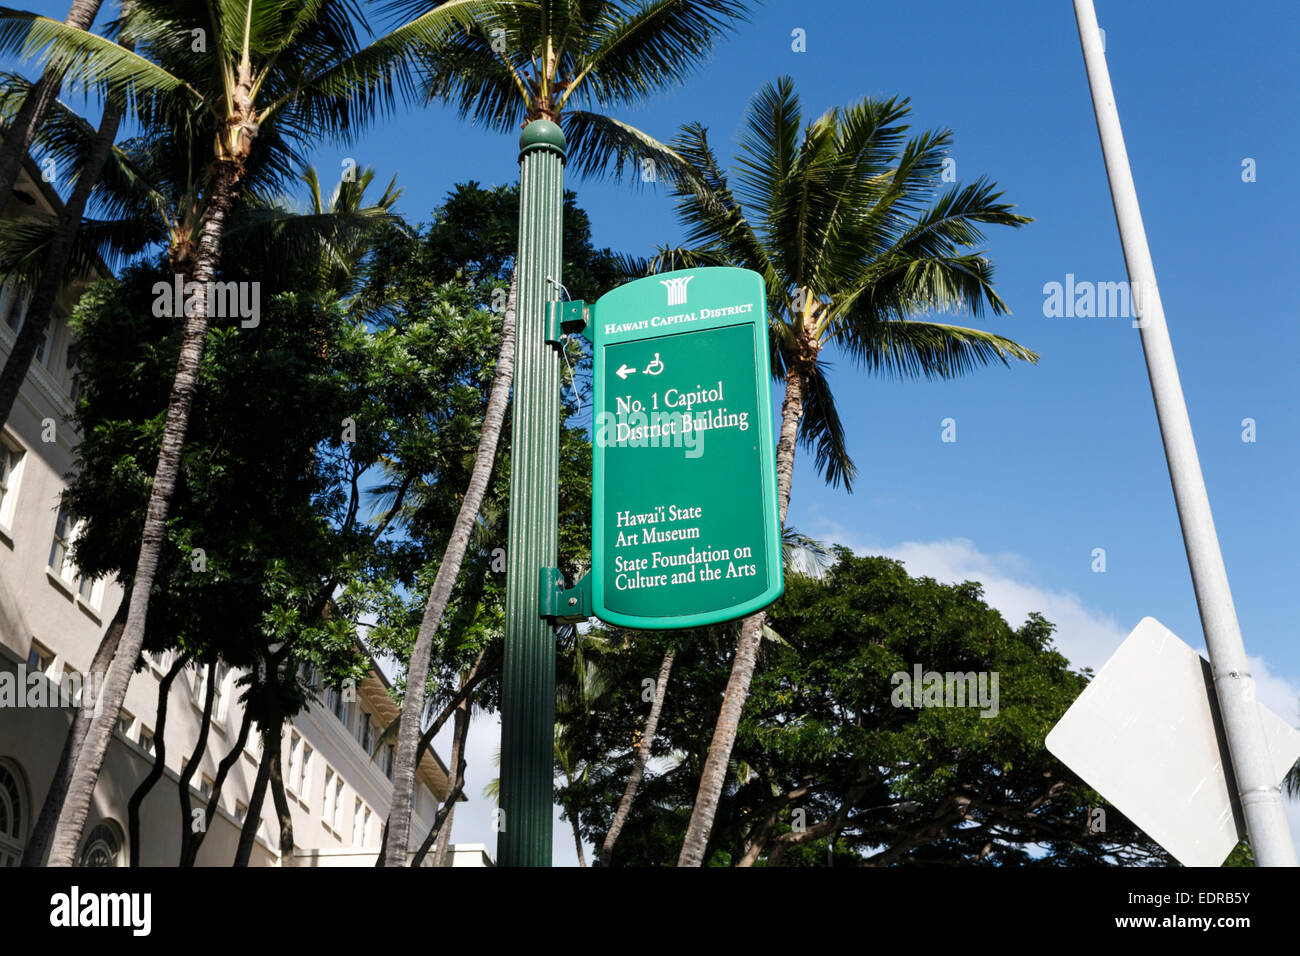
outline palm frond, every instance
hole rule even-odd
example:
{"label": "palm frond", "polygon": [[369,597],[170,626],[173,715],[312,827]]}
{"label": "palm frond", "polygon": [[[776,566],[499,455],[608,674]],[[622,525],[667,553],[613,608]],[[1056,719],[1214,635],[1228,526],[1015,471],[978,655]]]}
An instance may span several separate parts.
{"label": "palm frond", "polygon": [[892,377],[952,378],[997,362],[1008,366],[1012,359],[1036,363],[1040,355],[1011,340],[987,331],[918,320],[878,322],[854,327],[852,338],[844,344],[866,369]]}
{"label": "palm frond", "polygon": [[510,5],[502,0],[448,0],[397,27],[358,50],[295,83],[258,113],[263,118],[290,111],[293,123],[314,132],[337,132],[356,129],[374,118],[392,113],[399,99],[416,101],[426,94],[419,81],[418,70],[427,57],[482,19]]}
{"label": "palm frond", "polygon": [[28,59],[40,56],[43,65],[62,73],[66,85],[73,89],[95,89],[139,107],[145,99],[183,91],[197,100],[203,99],[199,92],[159,64],[103,36],[69,26],[61,22],[21,11],[0,8],[0,52]]}
{"label": "palm frond", "polygon": [[599,12],[585,37],[580,34],[582,67],[559,99],[561,108],[576,89],[604,107],[639,102],[668,84],[684,82],[710,55],[718,38],[734,31],[737,23],[749,20],[748,6],[739,0],[644,0],[637,9],[629,11],[620,4],[606,3],[598,5]]}
{"label": "palm frond", "polygon": [[643,184],[657,182],[661,175],[672,184],[693,172],[687,160],[674,149],[635,127],[605,115],[572,109],[561,115],[561,126],[566,138],[567,166],[580,176],[598,178],[608,174],[618,179],[630,172],[636,182]]}
{"label": "palm frond", "polygon": [[803,376],[803,413],[799,426],[799,442],[813,452],[816,472],[835,488],[842,483],[850,493],[857,473],[856,467],[848,452],[844,431],[829,383],[826,378],[826,366],[820,359],[815,368]]}
{"label": "palm frond", "polygon": [[793,573],[819,579],[836,563],[836,556],[826,545],[802,533],[794,526],[787,523],[782,530],[782,557],[786,573]]}

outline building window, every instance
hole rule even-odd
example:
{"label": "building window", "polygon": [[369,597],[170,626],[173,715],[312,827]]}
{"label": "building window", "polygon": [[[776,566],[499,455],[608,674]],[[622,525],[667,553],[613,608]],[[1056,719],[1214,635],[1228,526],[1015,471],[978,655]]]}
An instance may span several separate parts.
{"label": "building window", "polygon": [[370,715],[364,708],[360,708],[360,714],[359,739],[362,747],[368,756],[370,755],[373,747],[373,729],[370,719]]}
{"label": "building window", "polygon": [[289,764],[289,772],[285,783],[290,791],[296,792],[300,773],[300,763],[302,743],[302,738],[298,732],[292,730],[290,741]]}
{"label": "building window", "polygon": [[347,719],[348,702],[345,700],[343,692],[337,688],[332,688],[331,691],[334,695],[332,701],[332,711],[337,718],[346,725]]}
{"label": "building window", "polygon": [[[16,335],[20,333],[25,322],[30,299],[30,295],[24,295],[16,304],[7,317],[7,323]],[[50,335],[50,324],[48,321],[37,347],[34,360],[43,366],[46,365]]]}
{"label": "building window", "polygon": [[92,829],[85,842],[79,865],[83,867],[117,867],[122,865],[121,861],[123,842],[120,828],[113,821],[103,821]]}
{"label": "building window", "polygon": [[11,526],[16,504],[21,468],[24,453],[22,449],[6,438],[0,438],[0,525]]}
{"label": "building window", "polygon": [[242,828],[247,819],[248,807],[244,804],[242,802],[236,801],[235,810],[235,816],[238,823]]}
{"label": "building window", "polygon": [[140,733],[139,740],[139,744],[146,753],[152,757],[155,753],[155,746],[154,735],[151,730],[142,727]]}
{"label": "building window", "polygon": [[117,728],[123,738],[130,740],[130,731],[134,721],[134,716],[129,712],[124,709],[119,712],[118,724]]}
{"label": "building window", "polygon": [[214,694],[213,719],[216,722],[224,724],[226,717],[228,676],[231,669],[225,664],[218,661],[215,674],[216,684]]}
{"label": "building window", "polygon": [[81,393],[81,383],[79,379],[79,373],[78,362],[80,350],[80,343],[74,340],[70,342],[65,354],[65,366],[69,395],[75,408]]}
{"label": "building window", "polygon": [[68,553],[75,537],[76,523],[75,515],[65,506],[61,506],[58,513],[49,559],[49,566],[51,571],[69,583],[73,580],[75,570]]}
{"label": "building window", "polygon": [[101,582],[81,574],[71,559],[69,552],[80,530],[80,522],[76,515],[64,505],[59,510],[49,557],[49,569],[64,581],[73,586],[84,603],[96,610],[102,589]]}
{"label": "building window", "polygon": [[84,690],[84,679],[79,672],[65,664],[60,679],[60,703],[80,706]]}
{"label": "building window", "polygon": [[325,773],[324,784],[324,795],[322,811],[322,820],[328,825],[333,818],[332,809],[332,804],[334,793],[334,784],[336,775],[332,768],[327,766]]}
{"label": "building window", "polygon": [[23,787],[16,771],[5,762],[0,762],[0,867],[16,867],[20,861],[25,840],[26,810]]}
{"label": "building window", "polygon": [[355,804],[353,835],[353,846],[359,848],[364,847],[371,819],[371,809],[363,803],[361,799],[357,797]]}
{"label": "building window", "polygon": [[210,799],[213,791],[214,781],[206,775],[202,775],[200,785],[198,790],[201,800],[205,803]]}
{"label": "building window", "polygon": [[310,801],[310,777],[313,752],[312,747],[304,742],[303,747],[303,754],[301,762],[301,780],[297,790],[306,800]]}
{"label": "building window", "polygon": [[30,648],[26,666],[29,673],[39,672],[46,673],[50,667],[54,656],[47,650],[34,642]]}
{"label": "building window", "polygon": [[299,668],[299,674],[303,684],[304,688],[310,691],[316,691],[320,689],[321,682],[319,669],[314,665],[303,662]]}
{"label": "building window", "polygon": [[384,747],[382,758],[383,771],[391,782],[394,778],[395,756],[395,745],[389,744]]}
{"label": "building window", "polygon": [[332,826],[335,832],[339,832],[341,828],[341,817],[343,801],[343,781],[341,777],[336,774],[334,783],[335,787],[334,796],[332,804]]}
{"label": "building window", "polygon": [[208,670],[206,663],[198,662],[195,666],[195,671],[191,680],[192,700],[197,707],[202,708],[207,690]]}

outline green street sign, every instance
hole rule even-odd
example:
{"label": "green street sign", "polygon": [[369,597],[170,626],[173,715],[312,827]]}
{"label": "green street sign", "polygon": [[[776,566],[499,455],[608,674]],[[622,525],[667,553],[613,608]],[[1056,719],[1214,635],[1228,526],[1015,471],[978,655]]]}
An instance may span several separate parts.
{"label": "green street sign", "polygon": [[784,590],[777,501],[765,287],[759,274],[739,268],[697,268],[640,279],[606,293],[592,307],[589,333],[594,345],[593,528],[591,586],[592,614],[610,624],[637,629],[669,629],[701,626],[745,616],[771,604]]}

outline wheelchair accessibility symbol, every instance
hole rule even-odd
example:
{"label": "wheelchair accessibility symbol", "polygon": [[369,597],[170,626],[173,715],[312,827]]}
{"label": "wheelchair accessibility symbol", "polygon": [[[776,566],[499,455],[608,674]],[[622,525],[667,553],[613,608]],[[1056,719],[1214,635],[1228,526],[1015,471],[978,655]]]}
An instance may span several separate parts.
{"label": "wheelchair accessibility symbol", "polygon": [[663,371],[664,365],[659,357],[659,353],[655,353],[654,358],[643,371],[643,374],[652,375],[658,375]]}

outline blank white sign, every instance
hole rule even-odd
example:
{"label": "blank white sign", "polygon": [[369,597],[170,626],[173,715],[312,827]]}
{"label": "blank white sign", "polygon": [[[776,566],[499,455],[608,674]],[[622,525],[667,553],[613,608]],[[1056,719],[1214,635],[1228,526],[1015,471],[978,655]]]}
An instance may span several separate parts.
{"label": "blank white sign", "polygon": [[[1219,866],[1245,833],[1225,778],[1224,761],[1228,759],[1213,712],[1210,664],[1154,618],[1144,618],[1098,673],[1045,739],[1049,750],[1180,862],[1188,866]],[[1260,704],[1261,715],[1278,783],[1300,757],[1300,732]]]}

